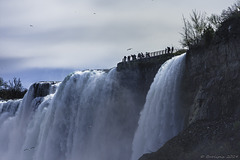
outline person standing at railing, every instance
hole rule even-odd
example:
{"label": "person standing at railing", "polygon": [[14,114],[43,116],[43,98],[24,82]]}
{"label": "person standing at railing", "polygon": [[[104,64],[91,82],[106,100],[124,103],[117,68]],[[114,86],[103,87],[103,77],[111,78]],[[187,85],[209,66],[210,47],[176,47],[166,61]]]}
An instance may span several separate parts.
{"label": "person standing at railing", "polygon": [[131,55],[133,61],[136,60],[136,55],[134,54],[135,55]]}
{"label": "person standing at railing", "polygon": [[171,49],[169,48],[171,47],[167,47],[167,53],[169,54]]}
{"label": "person standing at railing", "polygon": [[141,59],[141,55],[142,54],[138,53],[138,59]]}
{"label": "person standing at railing", "polygon": [[128,56],[128,62],[130,62],[131,58],[132,57]]}
{"label": "person standing at railing", "polygon": [[146,52],[146,58],[150,58],[150,56],[148,52]]}
{"label": "person standing at railing", "polygon": [[122,62],[126,62],[126,57],[125,55],[122,61]]}

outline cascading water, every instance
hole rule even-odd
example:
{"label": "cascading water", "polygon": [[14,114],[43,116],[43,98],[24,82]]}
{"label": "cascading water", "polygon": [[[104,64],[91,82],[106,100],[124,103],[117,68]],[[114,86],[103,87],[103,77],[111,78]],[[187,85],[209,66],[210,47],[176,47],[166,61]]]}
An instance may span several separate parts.
{"label": "cascading water", "polygon": [[132,149],[132,160],[136,160],[142,156],[145,153],[153,152],[160,148],[165,142],[177,134],[183,129],[184,125],[184,110],[181,104],[181,99],[179,99],[179,92],[181,80],[182,73],[184,68],[184,60],[185,54],[178,56],[173,58],[162,65],[155,77],[153,82],[147,95],[146,102],[142,111],[140,117],[137,130],[134,137]]}
{"label": "cascading water", "polygon": [[[32,85],[29,90],[22,100],[12,100],[5,102],[0,103],[1,108],[0,119],[0,160],[6,160],[23,159],[23,154],[31,154],[30,152],[22,153],[30,145],[36,145],[35,139],[29,140],[29,135],[32,135],[32,138],[36,138],[39,131],[38,125],[42,122],[38,119],[40,114],[46,114],[42,110],[48,106],[46,103],[48,101],[51,99],[52,95],[45,97],[35,97],[36,91]],[[38,106],[43,102],[42,107]],[[26,158],[27,160],[32,158]]]}
{"label": "cascading water", "polygon": [[[59,85],[56,92],[48,95],[42,94],[43,90],[36,94],[36,85],[32,85],[22,101],[15,102],[19,104],[16,113],[6,112],[0,114],[0,160],[92,160],[115,160],[130,159],[131,155],[131,147],[134,134],[137,124],[139,108],[134,102],[134,95],[130,90],[118,84],[118,75],[114,68],[108,72],[101,71],[88,71],[76,72],[70,75],[60,84],[54,84]],[[0,103],[1,110],[2,110],[4,101]]]}

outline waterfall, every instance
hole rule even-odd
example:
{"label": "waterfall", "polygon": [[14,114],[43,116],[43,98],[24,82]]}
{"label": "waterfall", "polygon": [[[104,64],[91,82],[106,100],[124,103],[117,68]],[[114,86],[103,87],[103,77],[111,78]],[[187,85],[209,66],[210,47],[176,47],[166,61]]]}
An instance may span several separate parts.
{"label": "waterfall", "polygon": [[[49,94],[44,90],[39,89],[39,85],[32,85],[22,100],[11,102],[0,102],[0,138],[0,160],[93,160],[115,160],[130,159],[131,155],[131,149],[134,133],[136,129],[140,111],[139,107],[135,104],[134,99],[135,95],[129,89],[122,86],[118,83],[119,76],[115,68],[108,72],[96,70],[77,71],[67,76],[62,83],[45,85],[46,87],[50,85]],[[15,109],[7,108],[7,103],[15,103]]]}
{"label": "waterfall", "polygon": [[[29,89],[29,90],[24,97],[23,100],[10,100],[6,102],[0,102],[0,156],[0,160],[12,160],[16,159],[25,160],[31,159],[30,157],[25,159],[23,154],[31,155],[34,152],[28,152],[24,149],[31,147],[36,146],[39,129],[39,125],[41,122],[40,116],[42,116],[45,114],[44,109],[48,107],[47,101],[49,101],[53,95],[49,95],[45,97],[35,97],[36,91],[33,84]],[[49,93],[51,92],[50,88]],[[54,86],[51,88],[55,88]]]}
{"label": "waterfall", "polygon": [[184,60],[185,54],[175,57],[174,57],[163,64],[156,75],[153,82],[147,95],[146,102],[142,111],[141,112],[137,130],[134,137],[132,149],[132,160],[136,160],[141,157],[144,153],[148,153],[157,151],[165,142],[179,133],[183,129],[184,125],[184,110],[182,105],[181,107],[181,100],[179,97],[179,93],[181,80],[181,76],[184,68]]}

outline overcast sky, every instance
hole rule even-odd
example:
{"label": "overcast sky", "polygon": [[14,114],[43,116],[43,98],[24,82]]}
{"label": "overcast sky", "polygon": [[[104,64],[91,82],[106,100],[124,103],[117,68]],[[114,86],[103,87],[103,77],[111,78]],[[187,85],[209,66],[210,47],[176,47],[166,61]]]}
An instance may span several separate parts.
{"label": "overcast sky", "polygon": [[[0,0],[0,76],[7,80],[15,76],[21,78],[26,87],[31,83],[42,80],[60,80],[73,70],[92,69],[102,68],[102,69],[115,67],[120,60],[126,55],[142,52],[160,50],[172,45],[176,48],[181,47],[179,43],[182,26],[182,15],[188,17],[192,10],[204,11],[209,15],[213,13],[220,14],[222,10],[233,4],[236,0],[120,0],[116,1],[112,0]],[[130,51],[127,51],[128,48],[134,48]]]}

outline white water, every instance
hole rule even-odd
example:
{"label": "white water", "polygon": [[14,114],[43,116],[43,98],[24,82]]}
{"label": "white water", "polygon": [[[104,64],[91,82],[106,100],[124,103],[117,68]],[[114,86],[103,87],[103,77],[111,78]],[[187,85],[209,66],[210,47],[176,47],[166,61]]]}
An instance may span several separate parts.
{"label": "white water", "polygon": [[139,123],[137,130],[134,137],[132,149],[133,151],[131,160],[136,160],[141,157],[144,153],[148,153],[156,151],[168,140],[173,137],[177,134],[183,129],[184,123],[184,110],[181,105],[181,99],[179,99],[179,92],[182,72],[183,72],[185,54],[173,58],[162,65],[154,79],[154,80],[147,95],[146,102],[140,116]]}
{"label": "white water", "polygon": [[[113,160],[129,159],[131,155],[131,146],[135,129],[137,125],[137,116],[136,106],[132,101],[132,93],[127,89],[119,86],[115,69],[107,73],[100,71],[89,71],[77,72],[68,76],[59,86],[55,94],[51,94],[44,97],[35,97],[34,88],[32,85],[22,101],[17,102],[19,107],[16,113],[6,112],[0,114],[0,160]],[[6,102],[0,102],[0,110]]]}

